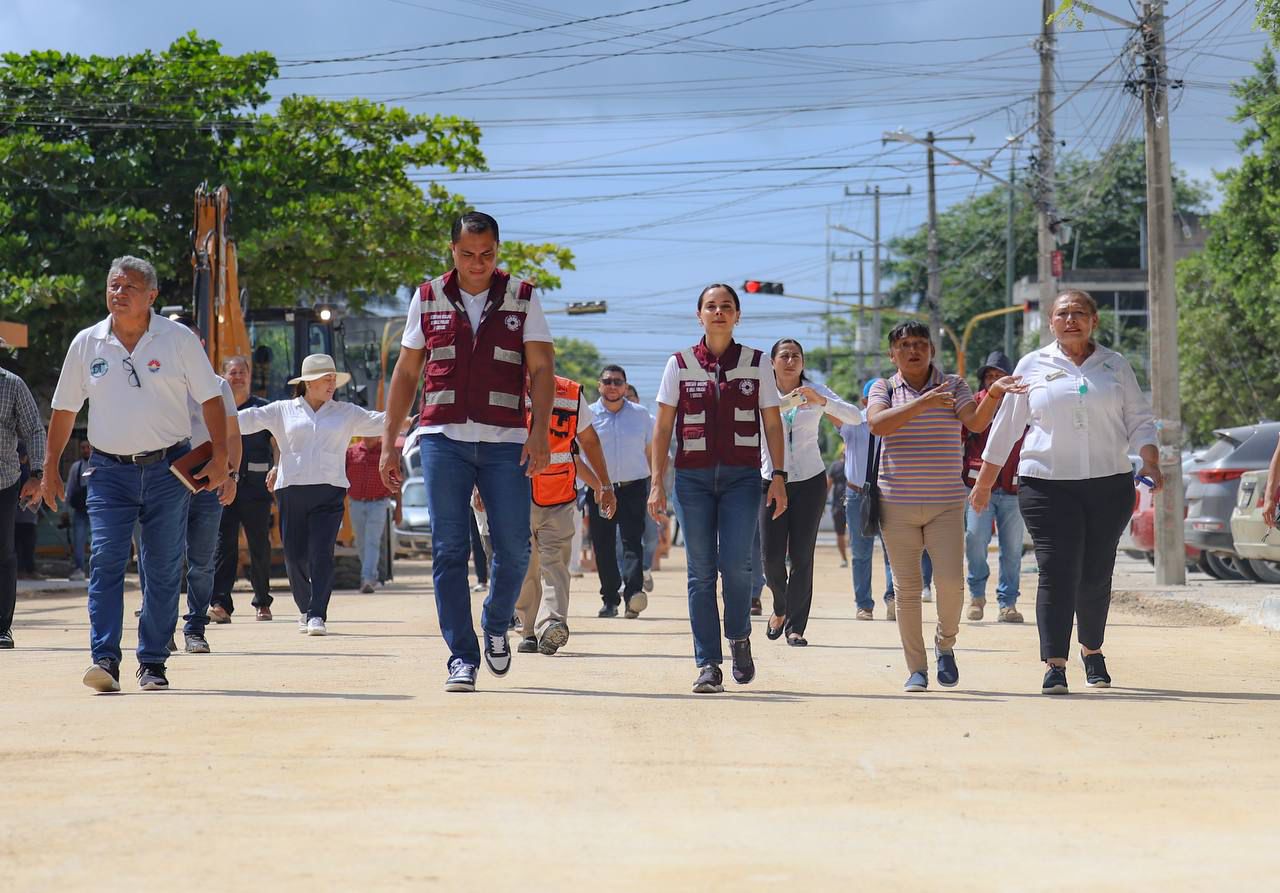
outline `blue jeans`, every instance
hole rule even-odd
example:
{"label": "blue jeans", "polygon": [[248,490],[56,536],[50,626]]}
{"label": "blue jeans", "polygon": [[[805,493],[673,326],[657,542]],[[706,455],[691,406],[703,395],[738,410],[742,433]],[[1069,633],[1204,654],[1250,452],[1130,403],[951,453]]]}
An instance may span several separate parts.
{"label": "blue jeans", "polygon": [[[139,663],[164,664],[169,656],[167,645],[175,627],[190,493],[171,472],[166,459],[143,467],[123,463],[93,453],[86,500],[91,527],[91,567],[88,596],[92,659],[121,659],[124,579],[131,549],[131,537],[135,523],[141,521],[141,547],[139,564],[145,575],[141,614],[139,618],[137,656]],[[173,449],[169,458],[179,457],[187,449]]]}
{"label": "blue jeans", "polygon": [[480,663],[480,648],[472,620],[467,564],[471,549],[470,535],[472,490],[477,487],[486,508],[493,546],[489,594],[484,603],[481,620],[485,634],[503,636],[508,630],[530,558],[530,484],[520,463],[521,445],[454,441],[440,433],[421,438],[421,455],[432,528],[434,589],[442,635],[453,658],[459,658],[476,667]]}
{"label": "blue jeans", "polygon": [[988,547],[992,537],[993,521],[999,544],[999,579],[996,589],[998,603],[1001,608],[1014,606],[1019,596],[1019,579],[1024,531],[1024,526],[1017,495],[993,490],[990,502],[983,512],[977,514],[971,506],[967,507],[965,522],[965,547],[968,570],[967,579],[968,587],[972,600],[985,600],[987,582],[989,578]]}
{"label": "blue jeans", "polygon": [[71,542],[73,567],[83,572],[87,571],[86,550],[90,541],[90,520],[87,512],[73,511],[71,517]]}
{"label": "blue jeans", "polygon": [[222,513],[217,493],[205,491],[191,495],[186,524],[186,570],[188,614],[184,615],[184,634],[203,635],[208,621],[208,611],[213,592],[218,535]]}
{"label": "blue jeans", "polygon": [[[862,610],[873,610],[874,598],[872,594],[872,564],[874,552],[875,537],[863,536],[861,532],[861,491],[847,490],[845,508],[851,558],[851,566],[856,608]],[[881,544],[885,568],[886,588],[883,599],[887,603],[893,600],[893,579],[887,551]]]}
{"label": "blue jeans", "polygon": [[389,504],[389,499],[365,500],[349,499],[349,508],[352,527],[355,535],[361,564],[361,582],[375,582],[379,580],[379,563]]}
{"label": "blue jeans", "polygon": [[762,496],[758,467],[719,466],[709,468],[676,470],[675,485],[687,526],[685,530],[688,572],[688,597],[697,666],[718,665],[722,662],[719,613],[716,596],[717,575],[723,579],[724,636],[732,641],[750,637],[751,560],[750,551]]}

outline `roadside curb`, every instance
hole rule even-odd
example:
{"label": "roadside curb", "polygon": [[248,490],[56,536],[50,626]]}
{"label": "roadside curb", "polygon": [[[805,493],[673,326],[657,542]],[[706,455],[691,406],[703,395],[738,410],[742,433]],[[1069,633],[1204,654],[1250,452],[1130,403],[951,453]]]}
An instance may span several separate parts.
{"label": "roadside curb", "polygon": [[1258,622],[1264,627],[1273,630],[1280,630],[1280,596],[1268,596],[1262,601],[1258,614]]}
{"label": "roadside curb", "polygon": [[41,581],[18,581],[17,599],[27,599],[63,597],[74,595],[87,595],[87,581],[51,580]]}

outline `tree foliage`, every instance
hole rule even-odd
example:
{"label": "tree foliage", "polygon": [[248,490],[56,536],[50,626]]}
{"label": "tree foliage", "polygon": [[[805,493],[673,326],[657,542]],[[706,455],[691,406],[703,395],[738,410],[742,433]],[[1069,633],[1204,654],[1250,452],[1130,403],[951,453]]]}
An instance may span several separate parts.
{"label": "tree foliage", "polygon": [[[161,276],[161,303],[186,303],[191,291],[190,238],[193,192],[199,183],[228,184],[235,202],[232,229],[240,245],[241,279],[256,307],[343,299],[357,309],[367,295],[392,292],[448,265],[448,224],[470,206],[431,177],[431,173],[484,169],[479,128],[462,118],[416,114],[361,99],[333,100],[289,95],[269,110],[268,84],[279,69],[269,53],[224,56],[218,43],[190,33],[165,50],[117,57],[83,57],[51,51],[0,56],[0,318],[29,323],[34,344],[20,359],[21,370],[37,389],[47,390],[72,333],[103,315],[103,288],[109,259],[127,253],[151,259]],[[503,244],[503,260],[513,271],[547,289],[561,284],[553,269],[572,268],[572,254],[556,245]]]}
{"label": "tree foliage", "polygon": [[579,383],[586,390],[589,403],[598,396],[596,381],[604,362],[595,343],[573,338],[554,338],[556,357],[556,373]]}

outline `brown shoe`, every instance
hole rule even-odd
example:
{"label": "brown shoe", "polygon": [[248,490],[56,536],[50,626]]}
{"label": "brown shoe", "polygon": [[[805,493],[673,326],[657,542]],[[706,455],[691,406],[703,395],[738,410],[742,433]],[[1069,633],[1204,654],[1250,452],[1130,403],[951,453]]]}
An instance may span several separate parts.
{"label": "brown shoe", "polygon": [[758,598],[753,598],[751,601],[750,614],[753,616],[759,616],[763,614],[762,601]]}
{"label": "brown shoe", "polygon": [[885,603],[885,621],[896,622],[896,601],[892,599]]}
{"label": "brown shoe", "polygon": [[213,605],[209,610],[209,616],[214,623],[221,624],[226,624],[231,622],[231,615],[227,612],[225,608],[220,605]]}
{"label": "brown shoe", "polygon": [[256,609],[256,620],[261,621],[271,621],[273,618],[272,613],[269,607],[263,606]]}
{"label": "brown shoe", "polygon": [[855,615],[855,619],[861,621],[870,621],[874,619],[873,611],[870,609],[858,609]]}
{"label": "brown shoe", "polygon": [[1024,623],[1024,616],[1014,607],[1010,606],[999,609],[998,621],[1009,623]]}
{"label": "brown shoe", "polygon": [[973,621],[982,621],[984,614],[985,600],[971,600],[967,615],[968,620]]}

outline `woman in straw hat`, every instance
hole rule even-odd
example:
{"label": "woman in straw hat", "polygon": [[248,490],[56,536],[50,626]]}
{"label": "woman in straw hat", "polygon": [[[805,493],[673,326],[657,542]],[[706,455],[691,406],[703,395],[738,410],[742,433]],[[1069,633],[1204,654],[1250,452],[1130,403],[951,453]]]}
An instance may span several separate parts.
{"label": "woman in straw hat", "polygon": [[344,514],[344,501],[349,484],[345,471],[346,448],[353,437],[380,435],[386,415],[333,399],[336,389],[350,381],[350,374],[337,371],[333,358],[325,354],[311,354],[304,359],[300,375],[288,382],[295,387],[295,397],[241,410],[238,415],[242,435],[268,429],[281,449],[273,486],[279,507],[286,566],[292,592],[300,613],[299,632],[311,635],[326,635],[327,612],[334,576],[334,547]]}

